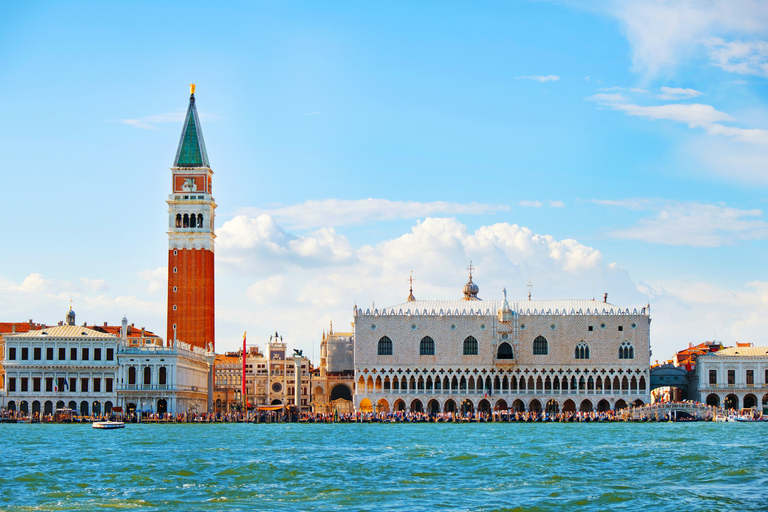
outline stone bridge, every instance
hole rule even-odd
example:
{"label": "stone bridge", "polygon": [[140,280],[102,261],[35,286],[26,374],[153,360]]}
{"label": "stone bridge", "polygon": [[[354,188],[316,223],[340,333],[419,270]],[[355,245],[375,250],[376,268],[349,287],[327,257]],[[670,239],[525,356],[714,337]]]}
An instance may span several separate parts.
{"label": "stone bridge", "polygon": [[658,421],[668,420],[673,417],[680,418],[690,417],[707,421],[712,421],[717,414],[724,414],[725,410],[721,408],[693,402],[663,402],[646,405],[645,406],[626,409],[622,416],[624,420],[633,421],[641,421],[645,420]]}

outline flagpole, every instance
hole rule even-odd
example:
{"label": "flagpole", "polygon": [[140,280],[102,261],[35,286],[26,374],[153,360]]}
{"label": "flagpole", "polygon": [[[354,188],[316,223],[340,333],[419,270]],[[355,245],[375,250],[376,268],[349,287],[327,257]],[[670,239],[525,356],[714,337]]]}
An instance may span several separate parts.
{"label": "flagpole", "polygon": [[243,340],[242,359],[242,390],[241,394],[242,398],[244,415],[245,420],[247,423],[247,407],[246,384],[246,336],[247,332],[244,332]]}

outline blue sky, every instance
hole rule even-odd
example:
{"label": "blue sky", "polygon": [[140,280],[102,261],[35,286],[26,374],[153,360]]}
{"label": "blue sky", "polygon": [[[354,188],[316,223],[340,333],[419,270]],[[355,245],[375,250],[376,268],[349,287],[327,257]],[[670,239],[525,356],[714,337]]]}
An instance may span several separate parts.
{"label": "blue sky", "polygon": [[0,289],[3,320],[62,320],[72,298],[79,321],[118,323],[122,315],[165,336],[166,227],[170,172],[191,82],[195,82],[217,204],[217,349],[235,348],[244,330],[261,345],[276,329],[295,347],[313,350],[331,320],[338,331],[348,328],[353,303],[391,305],[405,300],[409,273],[413,271],[417,299],[458,299],[471,258],[482,297],[524,299],[530,279],[535,299],[600,298],[631,308],[651,303],[653,360],[703,340],[765,342],[768,307],[766,191],[768,184],[768,7],[759,1],[630,1],[562,2],[231,2],[223,7],[204,2],[36,2],[3,4],[0,9],[0,138],[5,164]]}

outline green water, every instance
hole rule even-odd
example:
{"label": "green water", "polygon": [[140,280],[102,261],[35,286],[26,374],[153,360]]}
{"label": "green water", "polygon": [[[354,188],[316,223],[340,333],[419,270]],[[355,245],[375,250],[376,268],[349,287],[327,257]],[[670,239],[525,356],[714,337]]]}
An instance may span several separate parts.
{"label": "green water", "polygon": [[768,424],[711,423],[673,424],[496,424],[302,424],[130,425],[118,431],[98,431],[87,425],[0,425],[0,509],[14,511],[41,510],[365,510],[468,510],[491,511],[539,510],[768,510]]}

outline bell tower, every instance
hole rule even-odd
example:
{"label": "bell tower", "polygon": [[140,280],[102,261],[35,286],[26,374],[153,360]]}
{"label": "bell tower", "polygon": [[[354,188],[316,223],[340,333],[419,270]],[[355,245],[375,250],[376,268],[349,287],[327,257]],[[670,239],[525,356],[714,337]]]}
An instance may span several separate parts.
{"label": "bell tower", "polygon": [[167,326],[167,340],[177,340],[209,350],[208,342],[215,347],[214,282],[214,220],[216,204],[212,196],[212,177],[195,102],[195,85],[190,83],[191,93],[178,147],[172,168],[172,191],[167,200],[169,207],[169,222]]}

